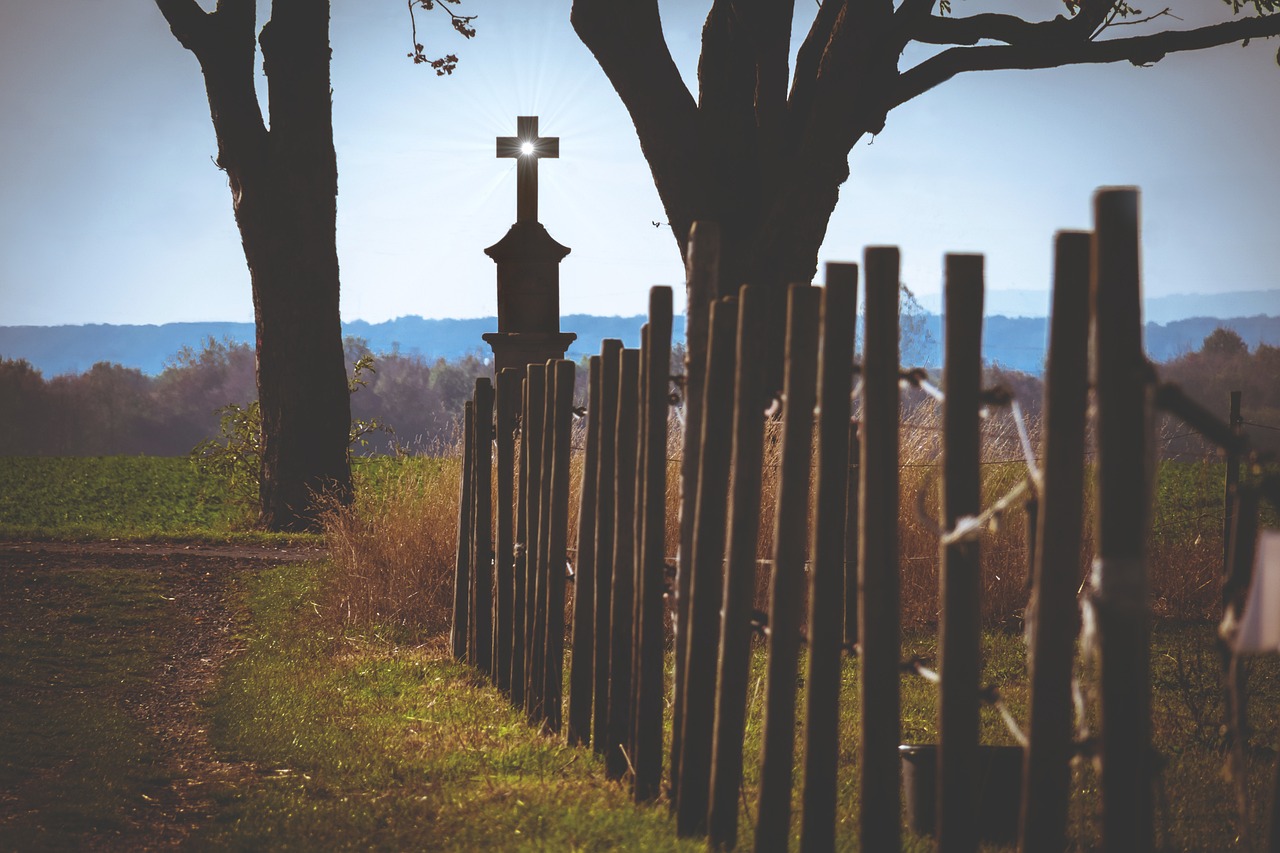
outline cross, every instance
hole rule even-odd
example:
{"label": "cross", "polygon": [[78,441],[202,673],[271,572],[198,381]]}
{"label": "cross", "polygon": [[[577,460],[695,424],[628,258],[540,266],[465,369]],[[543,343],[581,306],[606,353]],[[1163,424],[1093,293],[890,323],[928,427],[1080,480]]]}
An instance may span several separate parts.
{"label": "cross", "polygon": [[559,137],[538,137],[538,116],[518,116],[517,121],[517,135],[513,137],[497,137],[496,157],[518,159],[517,206],[517,223],[536,222],[538,218],[537,209],[537,162],[540,157],[559,158]]}

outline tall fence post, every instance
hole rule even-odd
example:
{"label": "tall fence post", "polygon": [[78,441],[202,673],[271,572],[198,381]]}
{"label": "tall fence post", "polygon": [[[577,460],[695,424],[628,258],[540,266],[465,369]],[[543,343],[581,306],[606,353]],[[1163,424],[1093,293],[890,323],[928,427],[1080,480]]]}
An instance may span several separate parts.
{"label": "tall fence post", "polygon": [[672,325],[673,321],[672,290],[667,287],[653,287],[650,292],[648,358],[645,373],[646,379],[645,396],[644,501],[639,513],[643,523],[640,560],[641,571],[636,592],[640,608],[637,627],[638,647],[636,655],[637,686],[635,700],[635,797],[638,802],[656,798],[660,791],[663,764],[664,630],[666,464]]}
{"label": "tall fence post", "polygon": [[688,590],[687,622],[676,629],[687,636],[683,674],[684,715],[681,742],[680,776],[677,786],[677,835],[686,836],[705,833],[709,801],[711,753],[714,721],[715,672],[718,659],[716,645],[720,635],[719,612],[722,596],[726,509],[731,443],[727,439],[731,426],[734,386],[733,377],[738,305],[736,297],[724,297],[711,304],[708,355],[703,400],[695,524]]}
{"label": "tall fence post", "polygon": [[762,851],[786,850],[789,838],[795,738],[796,693],[801,625],[805,593],[805,559],[810,468],[816,388],[819,312],[821,291],[810,286],[793,284],[788,290],[788,301],[782,421],[782,443],[774,529],[773,571],[771,579],[763,738],[760,763],[759,800],[754,849]]}
{"label": "tall fence post", "polygon": [[768,403],[761,370],[762,348],[756,344],[762,338],[766,315],[757,288],[743,285],[739,293],[735,394],[734,398],[727,554],[722,597],[722,612],[716,687],[708,832],[710,846],[728,850],[736,845],[739,795],[742,782],[746,707],[750,668],[753,603],[757,565],[757,544],[760,520],[763,455],[764,412]]}
{"label": "tall fence post", "polygon": [[567,529],[569,504],[573,393],[575,384],[575,364],[568,360],[550,362],[555,376],[552,420],[553,455],[550,470],[550,521],[549,530],[546,614],[544,713],[550,732],[560,732],[562,719],[562,695],[565,628],[564,624],[567,553]]}
{"label": "tall fence post", "polygon": [[525,568],[524,665],[523,706],[529,719],[534,720],[536,696],[535,682],[536,630],[536,607],[538,599],[538,565],[541,546],[540,533],[542,454],[546,372],[544,363],[526,365],[526,405],[524,426],[525,438],[524,447],[527,460],[524,465],[526,498],[525,511]]}
{"label": "tall fence post", "polygon": [[[1223,578],[1227,577],[1230,572],[1231,537],[1235,527],[1234,518],[1237,506],[1237,493],[1240,471],[1240,453],[1236,447],[1229,447],[1225,449],[1226,457],[1222,538],[1223,542]],[[1241,390],[1231,390],[1229,397],[1229,425],[1236,434],[1243,432],[1243,420],[1241,414]]]}
{"label": "tall fence post", "polygon": [[1093,317],[1096,328],[1098,488],[1097,507],[1097,555],[1093,571],[1092,604],[1098,636],[1100,669],[1103,850],[1140,852],[1152,849],[1152,768],[1150,722],[1150,623],[1145,545],[1148,509],[1146,424],[1149,369],[1143,352],[1140,290],[1138,190],[1131,188],[1100,189],[1094,197],[1095,239],[1093,250]]}
{"label": "tall fence post", "polygon": [[869,851],[899,850],[901,841],[901,801],[898,747],[900,743],[900,605],[897,526],[899,502],[899,371],[898,338],[900,256],[896,247],[870,247],[865,250],[863,269],[866,280],[863,371],[863,393],[859,542],[859,625],[862,656],[860,797],[861,801],[860,848]]}
{"label": "tall fence post", "polygon": [[648,418],[647,378],[650,355],[650,322],[644,322],[641,327],[637,389],[637,433],[635,463],[635,473],[632,580],[631,645],[630,682],[628,690],[629,704],[628,721],[629,725],[625,743],[633,773],[631,783],[633,798],[635,793],[636,743],[638,716],[640,643],[643,579],[643,547],[645,512],[646,466]]}
{"label": "tall fence post", "polygon": [[470,621],[469,616],[470,600],[471,528],[472,428],[474,401],[466,401],[464,405],[463,426],[463,448],[460,478],[460,493],[455,571],[455,581],[451,643],[453,656],[459,660],[466,660],[470,633]]}
{"label": "tall fence post", "polygon": [[840,677],[843,635],[845,562],[844,556],[852,370],[855,326],[858,267],[853,264],[828,263],[825,268],[826,286],[822,289],[820,353],[818,368],[818,441],[816,452],[815,510],[811,535],[811,554],[808,662],[801,851],[827,851],[835,848],[837,777],[839,752]]}
{"label": "tall fence post", "polygon": [[[493,615],[494,551],[492,539],[492,495],[494,390],[490,379],[482,377],[475,381],[473,428],[474,496],[472,551],[472,582],[474,593],[472,621],[474,627],[475,647],[472,664],[484,672],[492,670],[493,654]],[[489,672],[492,680],[496,681],[496,673]]]}
{"label": "tall fence post", "polygon": [[606,773],[610,778],[621,779],[628,770],[630,757],[626,748],[630,733],[632,644],[633,634],[635,484],[638,429],[637,396],[640,361],[638,349],[622,349],[619,369],[614,478],[615,486],[610,630],[606,765]]}
{"label": "tall fence post", "polygon": [[536,591],[533,630],[531,641],[532,651],[529,683],[531,692],[530,721],[541,723],[547,716],[545,685],[547,654],[548,589],[551,574],[552,484],[552,472],[554,452],[555,385],[556,377],[553,359],[544,364],[544,376],[539,484],[540,492],[538,511],[538,545],[536,565]]}
{"label": "tall fence post", "polygon": [[1031,647],[1028,659],[1030,698],[1028,743],[1024,765],[1024,788],[1019,847],[1023,852],[1066,849],[1072,744],[1072,671],[1078,625],[1076,594],[1079,585],[1085,437],[1088,386],[1089,270],[1092,235],[1087,232],[1061,232],[1056,236],[1052,316],[1044,389],[1043,469],[1034,562],[1032,599],[1028,608]]}
{"label": "tall fence post", "polygon": [[577,556],[575,571],[572,646],[568,727],[567,735],[570,746],[590,744],[594,662],[595,543],[597,505],[598,461],[600,434],[601,358],[596,355],[589,358],[586,443],[580,493]]}
{"label": "tall fence post", "polygon": [[848,442],[847,457],[848,461],[844,549],[844,630],[843,641],[847,648],[854,648],[859,641],[858,614],[858,571],[860,452],[859,422],[851,419],[848,426]]}
{"label": "tall fence post", "polygon": [[494,653],[493,667],[498,688],[509,692],[511,683],[511,659],[513,643],[514,547],[512,522],[514,503],[514,439],[519,401],[519,374],[515,369],[507,368],[499,372],[497,379],[495,411],[497,490],[495,528],[495,592]]}
{"label": "tall fence post", "polygon": [[704,386],[710,309],[719,277],[720,231],[716,223],[700,221],[693,224],[689,233],[687,254],[686,345],[683,403],[685,411],[680,480],[679,539],[675,593],[674,643],[675,647],[670,782],[670,805],[673,810],[677,809],[684,716],[684,670],[687,642],[688,594],[692,560]]}
{"label": "tall fence post", "polygon": [[612,585],[614,558],[614,535],[617,413],[622,342],[616,339],[607,339],[602,342],[601,358],[600,433],[598,464],[597,520],[594,557],[596,572],[594,616],[594,682],[592,744],[596,753],[605,754],[609,743],[608,720],[610,665]]}
{"label": "tall fence post", "polygon": [[516,529],[514,549],[510,697],[514,707],[523,709],[525,697],[527,638],[527,623],[526,618],[528,597],[527,584],[529,551],[530,547],[528,521],[528,464],[529,450],[528,445],[530,413],[528,370],[523,371],[515,370],[520,381],[521,406],[519,456],[516,485]]}
{"label": "tall fence post", "polygon": [[[942,545],[940,559],[940,682],[937,794],[937,834],[939,851],[975,851],[978,845],[978,784],[979,698],[981,667],[981,580],[979,540],[969,535]],[[945,302],[945,333],[942,480],[940,486],[941,529],[950,534],[962,518],[977,516],[980,510],[981,482],[979,473],[980,445],[981,348],[983,305],[983,256],[948,253],[946,257]]]}

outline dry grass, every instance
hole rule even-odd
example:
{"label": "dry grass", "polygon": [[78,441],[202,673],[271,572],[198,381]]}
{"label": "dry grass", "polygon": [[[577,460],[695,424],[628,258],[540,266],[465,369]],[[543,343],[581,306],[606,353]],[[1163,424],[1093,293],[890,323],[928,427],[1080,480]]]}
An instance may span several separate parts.
{"label": "dry grass", "polygon": [[461,466],[458,452],[441,455],[385,460],[359,468],[357,499],[351,507],[331,510],[324,517],[325,534],[334,569],[325,588],[325,610],[347,624],[428,635],[446,631],[450,624]]}
{"label": "dry grass", "polygon": [[[337,569],[330,591],[332,610],[346,622],[431,633],[448,630],[455,556],[460,451],[456,442],[438,456],[385,460],[364,470],[358,498],[351,510],[330,512],[325,529]],[[1221,462],[1207,459],[1199,462],[1164,462],[1155,490],[1150,556],[1152,599],[1156,616],[1189,619],[1210,618],[1217,607],[1221,545]],[[930,402],[904,405],[900,435],[901,489],[899,523],[902,616],[905,625],[932,625],[938,617],[938,544],[936,524],[941,450],[940,414]],[[986,623],[1017,625],[1026,602],[1029,569],[1026,511],[1020,499],[992,524],[982,537],[983,606]],[[983,504],[990,505],[1027,477],[1027,468],[1010,413],[996,410],[984,421],[981,465]],[[779,424],[767,424],[756,605],[766,608],[773,534],[773,507],[780,451]],[[680,423],[674,412],[669,426],[666,504],[666,552],[673,559],[678,546]],[[577,422],[572,456],[569,537],[571,561],[575,560],[585,429]],[[1086,495],[1080,574],[1083,581],[1093,548],[1091,499]],[[1038,424],[1028,424],[1033,448],[1039,445]]]}

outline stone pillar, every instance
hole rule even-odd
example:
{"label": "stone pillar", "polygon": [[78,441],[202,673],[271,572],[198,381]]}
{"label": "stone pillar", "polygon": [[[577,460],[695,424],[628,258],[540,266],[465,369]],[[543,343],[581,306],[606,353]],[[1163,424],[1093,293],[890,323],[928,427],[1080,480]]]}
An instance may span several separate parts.
{"label": "stone pillar", "polygon": [[499,242],[484,250],[497,264],[498,332],[482,335],[492,348],[495,359],[495,373],[507,367],[523,369],[527,364],[562,358],[576,334],[560,332],[559,285],[559,263],[571,250],[555,241],[541,224],[534,220],[515,223]]}

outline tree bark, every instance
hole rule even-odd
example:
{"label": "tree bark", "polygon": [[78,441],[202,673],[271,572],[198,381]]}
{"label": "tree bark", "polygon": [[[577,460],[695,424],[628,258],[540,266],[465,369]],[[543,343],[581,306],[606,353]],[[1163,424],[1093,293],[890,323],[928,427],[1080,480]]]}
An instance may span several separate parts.
{"label": "tree bark", "polygon": [[251,280],[255,313],[258,391],[262,415],[261,522],[271,530],[314,530],[326,501],[350,502],[352,487],[347,450],[350,422],[350,406],[341,336],[336,228],[337,168],[333,142],[328,43],[329,1],[274,0],[271,19],[260,34],[270,105],[271,129],[265,127],[253,82],[255,10],[254,0],[220,0],[214,12],[206,13],[192,0],[155,0],[178,40],[195,54],[203,71],[218,148],[218,165],[226,172]]}

